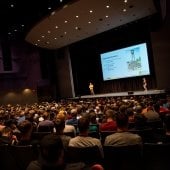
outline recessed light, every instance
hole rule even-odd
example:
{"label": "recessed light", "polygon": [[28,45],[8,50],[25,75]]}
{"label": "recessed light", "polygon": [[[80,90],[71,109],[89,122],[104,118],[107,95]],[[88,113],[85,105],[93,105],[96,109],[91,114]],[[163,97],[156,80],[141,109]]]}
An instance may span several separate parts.
{"label": "recessed light", "polygon": [[90,24],[91,24],[91,21],[87,22]]}
{"label": "recessed light", "polygon": [[39,38],[37,41],[40,42]]}
{"label": "recessed light", "polygon": [[124,8],[123,11],[124,12],[128,11]]}
{"label": "recessed light", "polygon": [[76,25],[75,29],[78,30],[78,27]]}
{"label": "recessed light", "polygon": [[49,5],[48,10],[51,10],[51,7]]}
{"label": "recessed light", "polygon": [[55,26],[56,29],[60,27],[56,26]]}
{"label": "recessed light", "polygon": [[64,34],[67,34],[67,32],[64,32]]}
{"label": "recessed light", "polygon": [[52,13],[51,11],[51,15],[55,15],[55,11],[53,11]]}
{"label": "recessed light", "polygon": [[54,39],[56,40],[58,38],[55,37]]}
{"label": "recessed light", "polygon": [[40,37],[44,38],[46,36],[43,35]]}
{"label": "recessed light", "polygon": [[11,35],[11,32],[8,32],[8,35]]}
{"label": "recessed light", "polygon": [[66,5],[63,6],[63,9],[68,7],[67,3]]}
{"label": "recessed light", "polygon": [[48,31],[49,35],[51,32],[49,29]]}
{"label": "recessed light", "polygon": [[107,5],[106,8],[109,8],[111,6]]}
{"label": "recessed light", "polygon": [[92,13],[94,11],[91,10],[88,12]]}
{"label": "recessed light", "polygon": [[23,27],[24,27],[24,24],[20,25]]}
{"label": "recessed light", "polygon": [[127,0],[124,0],[124,3],[127,3]]}
{"label": "recessed light", "polygon": [[13,30],[16,32],[17,32],[17,29]]}
{"label": "recessed light", "polygon": [[39,44],[36,43],[35,45],[37,46]]}
{"label": "recessed light", "polygon": [[107,15],[104,17],[108,18],[110,16]]}
{"label": "recessed light", "polygon": [[47,44],[49,44],[48,40],[46,43]]}
{"label": "recessed light", "polygon": [[80,16],[76,15],[76,19],[77,18]]}
{"label": "recessed light", "polygon": [[69,21],[65,20],[64,23],[67,23]]}
{"label": "recessed light", "polygon": [[11,4],[10,7],[13,8],[14,8],[14,4]]}

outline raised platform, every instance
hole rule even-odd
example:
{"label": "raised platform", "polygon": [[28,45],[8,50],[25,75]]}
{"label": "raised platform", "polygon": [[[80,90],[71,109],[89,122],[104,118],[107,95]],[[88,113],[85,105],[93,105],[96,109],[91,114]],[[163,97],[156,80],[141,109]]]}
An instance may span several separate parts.
{"label": "raised platform", "polygon": [[132,96],[139,95],[151,95],[164,94],[165,92],[165,90],[150,90],[146,91],[132,91],[124,92],[108,93],[101,94],[89,95],[85,95],[78,97],[75,98],[85,98],[83,99],[88,98],[92,98],[107,97],[114,97],[123,96],[127,96],[134,95]]}

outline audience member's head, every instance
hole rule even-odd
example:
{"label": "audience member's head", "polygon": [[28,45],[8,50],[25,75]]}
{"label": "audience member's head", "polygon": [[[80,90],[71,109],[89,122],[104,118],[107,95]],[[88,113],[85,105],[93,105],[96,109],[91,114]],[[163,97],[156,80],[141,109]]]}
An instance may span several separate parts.
{"label": "audience member's head", "polygon": [[30,121],[26,120],[22,121],[20,124],[19,122],[18,128],[22,134],[25,134],[32,130],[32,123]]}
{"label": "audience member's head", "polygon": [[54,121],[54,125],[56,130],[56,134],[60,134],[58,135],[63,134],[63,131],[65,127],[65,120],[63,119],[56,118]]}
{"label": "audience member's head", "polygon": [[106,110],[105,114],[107,120],[109,118],[114,119],[115,115],[115,113],[112,109],[107,109],[109,110]]}
{"label": "audience member's head", "polygon": [[118,115],[117,113],[116,120],[116,121],[118,129],[124,129],[128,128],[128,118],[127,114],[123,113],[119,113]]}
{"label": "audience member's head", "polygon": [[81,117],[78,121],[78,126],[80,133],[83,133],[88,131],[89,127],[89,119],[86,117]]}
{"label": "audience member's head", "polygon": [[64,166],[64,149],[62,141],[60,137],[56,135],[51,135],[53,134],[49,135],[48,135],[43,138],[40,143],[40,150],[41,158],[42,158],[40,162],[42,167],[44,168],[41,168],[47,170],[49,168],[55,167],[56,169],[60,168],[59,169]]}

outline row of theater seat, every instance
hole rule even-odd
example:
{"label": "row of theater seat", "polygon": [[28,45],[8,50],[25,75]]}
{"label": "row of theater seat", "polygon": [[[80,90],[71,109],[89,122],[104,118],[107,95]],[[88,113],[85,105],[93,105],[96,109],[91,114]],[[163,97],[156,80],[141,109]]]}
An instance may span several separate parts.
{"label": "row of theater seat", "polygon": [[[120,170],[170,170],[169,158],[170,148],[170,144],[162,144],[144,143],[143,146],[136,145],[115,147],[115,146],[103,146],[104,152],[104,158],[101,158],[99,150],[97,146],[91,147],[82,148],[68,147],[68,150],[66,152],[66,163],[73,163],[81,161],[89,165],[93,164],[98,163],[102,164],[106,170],[115,170],[113,169]],[[39,148],[31,146],[32,145],[26,146],[16,146],[0,145],[0,170],[25,170],[28,165],[30,161],[38,159]]]}
{"label": "row of theater seat", "polygon": [[[147,128],[143,129],[132,129],[128,131],[136,134],[139,134],[142,138],[143,142],[156,142],[155,135],[155,134],[160,135],[165,135],[165,129],[163,128],[154,128],[156,129],[150,128]],[[102,131],[100,132],[91,132],[88,134],[89,136],[97,138],[101,140],[102,144],[104,144],[104,141],[107,136],[112,134],[116,132],[117,131]],[[34,139],[36,140],[40,140],[46,135],[52,133],[50,132],[34,132],[32,133],[32,137],[33,141]],[[64,134],[71,137],[75,137],[75,136],[74,132],[65,132]]]}

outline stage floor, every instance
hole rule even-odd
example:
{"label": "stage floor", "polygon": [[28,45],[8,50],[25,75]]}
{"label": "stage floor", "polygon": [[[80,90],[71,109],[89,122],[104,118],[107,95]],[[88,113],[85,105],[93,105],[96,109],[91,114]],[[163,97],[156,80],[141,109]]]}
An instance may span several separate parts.
{"label": "stage floor", "polygon": [[78,97],[75,98],[91,98],[106,97],[114,97],[123,96],[127,96],[134,95],[132,96],[139,95],[149,95],[164,94],[165,92],[165,90],[150,90],[146,91],[132,91],[124,92],[108,93],[101,94],[89,95],[85,95]]}

